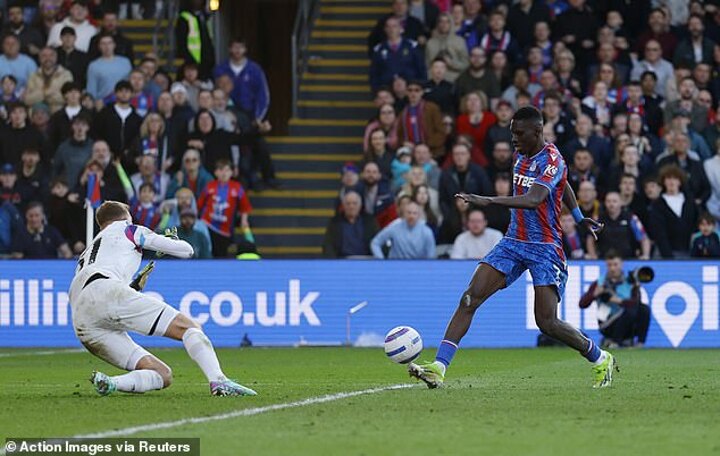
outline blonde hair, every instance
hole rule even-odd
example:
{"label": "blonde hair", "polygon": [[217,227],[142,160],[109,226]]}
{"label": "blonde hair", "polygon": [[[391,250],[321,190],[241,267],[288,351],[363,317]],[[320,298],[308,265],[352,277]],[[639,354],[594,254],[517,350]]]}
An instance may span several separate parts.
{"label": "blonde hair", "polygon": [[487,96],[484,92],[477,90],[479,91],[473,91],[468,93],[463,96],[461,100],[460,107],[461,113],[466,114],[468,113],[467,102],[470,96],[475,95],[480,99],[481,107],[481,111],[487,111],[488,105],[488,100]]}
{"label": "blonde hair", "polygon": [[161,115],[157,113],[149,113],[143,121],[140,128],[140,137],[149,137],[149,125],[152,120],[160,120],[160,129],[158,133],[159,137],[163,135],[165,130],[165,122]]}

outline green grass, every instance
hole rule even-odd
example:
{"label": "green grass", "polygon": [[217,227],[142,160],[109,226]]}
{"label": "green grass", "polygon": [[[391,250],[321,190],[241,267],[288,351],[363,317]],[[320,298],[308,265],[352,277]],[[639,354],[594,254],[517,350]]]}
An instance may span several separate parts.
{"label": "green grass", "polygon": [[[133,435],[137,437],[200,437],[202,455],[552,455],[720,455],[720,350],[638,350],[617,352],[621,370],[612,389],[592,390],[589,364],[570,350],[546,349],[538,350],[460,350],[450,371],[446,387],[435,391],[420,387],[349,398],[337,401]],[[141,395],[119,394],[104,398],[96,396],[86,378],[94,367],[118,373],[86,353],[66,353],[34,357],[22,351],[0,350],[0,442],[9,436],[70,436],[275,404],[339,392],[353,391],[409,381],[402,367],[389,362],[379,349],[306,348],[302,349],[254,349],[218,351],[226,372],[259,392],[254,398],[211,398],[203,376],[182,350],[155,350],[174,369],[175,382],[170,389]]]}

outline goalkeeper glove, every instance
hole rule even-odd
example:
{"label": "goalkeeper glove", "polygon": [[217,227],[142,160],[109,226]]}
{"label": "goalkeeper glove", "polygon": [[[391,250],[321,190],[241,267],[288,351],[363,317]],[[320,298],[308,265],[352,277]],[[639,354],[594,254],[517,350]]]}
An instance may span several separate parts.
{"label": "goalkeeper glove", "polygon": [[[164,236],[174,240],[179,240],[179,238],[177,234],[177,227],[173,227],[171,228],[166,228],[164,231]],[[160,257],[164,257],[165,253],[158,251],[156,253],[156,257],[160,258]]]}
{"label": "goalkeeper glove", "polygon": [[154,261],[150,261],[137,275],[134,280],[130,283],[130,287],[138,291],[143,291],[144,288],[150,275],[153,270],[155,265]]}

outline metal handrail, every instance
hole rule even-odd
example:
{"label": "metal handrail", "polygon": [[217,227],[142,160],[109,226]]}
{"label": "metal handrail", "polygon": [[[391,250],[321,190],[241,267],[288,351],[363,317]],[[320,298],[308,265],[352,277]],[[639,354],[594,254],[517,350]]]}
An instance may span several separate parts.
{"label": "metal handrail", "polygon": [[310,25],[315,16],[318,0],[299,0],[293,30],[291,37],[292,67],[292,111],[293,117],[297,117],[298,111],[299,86],[300,76],[307,68],[307,47],[310,35]]}
{"label": "metal handrail", "polygon": [[175,51],[175,39],[174,28],[179,8],[179,0],[164,0],[161,14],[157,15],[156,22],[154,28],[152,44],[153,50],[159,60],[165,57],[165,46],[160,46],[158,41],[161,35],[162,23],[165,19],[167,22],[165,28],[162,32],[163,37],[162,40],[170,45],[167,47],[168,53],[167,59],[169,64],[174,59]]}

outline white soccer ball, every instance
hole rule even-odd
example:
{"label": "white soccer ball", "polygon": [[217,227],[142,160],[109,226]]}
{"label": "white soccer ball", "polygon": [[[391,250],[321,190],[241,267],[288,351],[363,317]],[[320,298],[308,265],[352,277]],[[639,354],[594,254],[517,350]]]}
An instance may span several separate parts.
{"label": "white soccer ball", "polygon": [[394,362],[402,364],[406,364],[416,359],[421,353],[423,346],[421,337],[417,331],[411,327],[407,326],[398,326],[389,331],[386,336],[384,346],[386,355]]}

